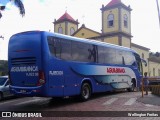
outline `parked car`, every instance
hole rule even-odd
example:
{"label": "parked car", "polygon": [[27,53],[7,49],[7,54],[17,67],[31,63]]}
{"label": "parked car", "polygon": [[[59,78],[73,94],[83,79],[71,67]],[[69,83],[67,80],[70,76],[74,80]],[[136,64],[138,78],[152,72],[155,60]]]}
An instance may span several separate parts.
{"label": "parked car", "polygon": [[1,100],[6,97],[12,96],[14,95],[10,93],[9,86],[9,81],[8,76],[0,76],[0,100]]}

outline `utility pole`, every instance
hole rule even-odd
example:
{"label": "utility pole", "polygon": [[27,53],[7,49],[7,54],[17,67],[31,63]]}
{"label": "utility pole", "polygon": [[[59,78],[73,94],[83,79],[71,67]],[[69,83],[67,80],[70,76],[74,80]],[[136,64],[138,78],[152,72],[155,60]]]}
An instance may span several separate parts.
{"label": "utility pole", "polygon": [[160,26],[160,12],[158,0],[156,0],[157,8],[159,21],[159,28]]}

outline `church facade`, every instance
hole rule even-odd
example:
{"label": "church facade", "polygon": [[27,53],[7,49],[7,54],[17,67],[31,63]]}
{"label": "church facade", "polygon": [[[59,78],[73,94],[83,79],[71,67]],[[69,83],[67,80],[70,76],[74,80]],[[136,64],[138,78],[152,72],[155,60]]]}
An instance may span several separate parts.
{"label": "church facade", "polygon": [[148,66],[143,66],[144,69],[142,73],[147,72],[149,76],[160,76],[160,62],[156,60],[150,59],[150,49],[140,45],[136,44],[132,42],[131,25],[131,13],[132,9],[121,2],[121,0],[111,0],[106,6],[102,5],[102,8],[100,9],[102,14],[102,29],[101,33],[98,32],[86,27],[83,23],[80,28],[78,28],[78,24],[79,24],[78,20],[75,20],[66,12],[57,20],[54,21],[54,32],[60,33],[62,34],[69,35],[82,38],[94,39],[100,41],[118,45],[128,47],[135,50],[141,57],[142,58],[146,60],[148,64]]}

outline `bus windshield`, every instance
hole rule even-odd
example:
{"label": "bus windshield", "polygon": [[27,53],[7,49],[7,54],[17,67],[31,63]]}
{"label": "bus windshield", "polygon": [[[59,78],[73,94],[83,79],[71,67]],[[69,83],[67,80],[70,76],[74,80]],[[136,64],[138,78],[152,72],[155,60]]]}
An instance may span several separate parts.
{"label": "bus windshield", "polygon": [[137,62],[139,72],[142,74],[143,74],[142,61],[139,55],[137,54],[135,54],[136,64]]}

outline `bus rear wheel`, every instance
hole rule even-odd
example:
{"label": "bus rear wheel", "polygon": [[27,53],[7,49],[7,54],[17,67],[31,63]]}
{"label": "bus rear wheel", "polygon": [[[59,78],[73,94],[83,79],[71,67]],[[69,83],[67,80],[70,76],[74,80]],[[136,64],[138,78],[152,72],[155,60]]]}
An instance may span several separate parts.
{"label": "bus rear wheel", "polygon": [[89,83],[83,83],[81,89],[80,97],[81,101],[86,101],[90,98],[91,94],[91,87]]}

